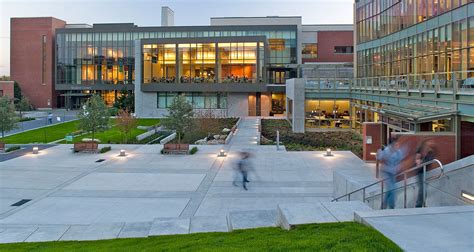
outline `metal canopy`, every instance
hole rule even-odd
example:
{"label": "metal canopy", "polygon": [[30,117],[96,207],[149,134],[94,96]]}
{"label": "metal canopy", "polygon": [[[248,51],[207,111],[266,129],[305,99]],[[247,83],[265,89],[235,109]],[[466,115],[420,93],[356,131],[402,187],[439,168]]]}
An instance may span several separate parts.
{"label": "metal canopy", "polygon": [[445,118],[451,117],[457,114],[459,111],[440,107],[433,106],[422,104],[409,104],[406,106],[384,105],[380,108],[378,108],[375,110],[381,114],[393,115],[407,120],[413,122],[417,122],[430,121]]}

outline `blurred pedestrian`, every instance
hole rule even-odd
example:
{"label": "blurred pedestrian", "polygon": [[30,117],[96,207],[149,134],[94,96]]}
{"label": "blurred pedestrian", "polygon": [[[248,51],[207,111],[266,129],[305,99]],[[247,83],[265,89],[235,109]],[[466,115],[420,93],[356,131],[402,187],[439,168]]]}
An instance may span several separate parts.
{"label": "blurred pedestrian", "polygon": [[52,123],[53,117],[53,115],[50,111],[47,118],[48,118],[48,124],[52,124],[53,122]]}
{"label": "blurred pedestrian", "polygon": [[378,158],[382,164],[382,169],[383,177],[385,180],[386,192],[384,196],[385,208],[392,209],[395,207],[395,193],[396,175],[400,169],[400,164],[404,157],[404,152],[401,147],[398,143],[398,139],[394,139],[388,146],[378,153]]}
{"label": "blurred pedestrian", "polygon": [[233,185],[237,187],[237,182],[238,178],[237,174],[241,176],[242,181],[242,185],[245,190],[248,190],[246,183],[250,182],[248,179],[248,174],[249,172],[252,168],[249,160],[250,156],[250,153],[243,151],[239,153],[240,159],[237,163],[236,171],[237,171],[235,176],[234,177]]}
{"label": "blurred pedestrian", "polygon": [[[425,140],[417,147],[415,161],[415,166],[418,166],[425,163],[435,159],[435,151],[433,147],[433,141],[429,140]],[[424,198],[423,193],[424,189],[423,172],[424,171],[423,167],[419,167],[416,171],[417,179],[418,191],[416,203],[415,207],[423,207],[424,205]]]}

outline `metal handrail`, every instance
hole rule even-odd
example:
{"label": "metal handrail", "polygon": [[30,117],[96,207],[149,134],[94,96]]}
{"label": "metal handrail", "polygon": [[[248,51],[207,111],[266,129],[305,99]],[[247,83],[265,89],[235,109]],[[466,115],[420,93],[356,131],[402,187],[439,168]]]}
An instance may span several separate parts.
{"label": "metal handrail", "polygon": [[[429,179],[437,179],[441,177],[444,173],[444,168],[441,162],[437,159],[433,159],[402,172],[393,176],[397,177],[402,176],[404,177],[404,206],[406,209],[406,203],[407,199],[406,194],[407,178],[407,174],[416,170],[423,168],[423,184],[427,183],[426,182],[426,167],[431,164],[436,163],[438,164],[440,169],[441,169],[441,173],[436,177],[434,176]],[[347,193],[332,200],[332,202],[337,201],[340,199],[347,197],[349,201],[352,194],[362,191],[363,193],[363,203],[366,199],[365,193],[367,188],[371,187],[380,183],[381,183],[381,192],[380,196],[384,194],[384,181],[388,180],[388,178],[384,178],[358,189],[351,192]],[[423,186],[423,206],[425,206],[426,192],[426,186]],[[382,196],[381,204],[381,208],[383,208],[383,198]],[[396,188],[389,191],[393,191],[400,188]]]}

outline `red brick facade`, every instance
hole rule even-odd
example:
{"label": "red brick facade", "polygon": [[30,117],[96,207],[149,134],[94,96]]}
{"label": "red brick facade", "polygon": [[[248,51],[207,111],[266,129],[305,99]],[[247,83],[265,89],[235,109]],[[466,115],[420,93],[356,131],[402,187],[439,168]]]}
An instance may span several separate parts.
{"label": "red brick facade", "polygon": [[52,108],[56,107],[56,98],[54,86],[55,32],[55,28],[61,28],[65,26],[65,21],[50,17],[39,18],[11,18],[11,40],[10,53],[11,79],[18,82],[24,96],[28,97],[35,108]]}
{"label": "red brick facade", "polygon": [[342,46],[349,47],[353,46],[353,31],[319,31],[317,37],[317,42],[318,50],[316,59],[303,59],[303,63],[308,62],[353,62],[353,53],[349,54],[343,54],[335,53],[334,50],[335,46]]}
{"label": "red brick facade", "polygon": [[0,81],[0,97],[3,96],[10,97],[8,98],[13,98],[14,96],[14,82],[12,81]]}

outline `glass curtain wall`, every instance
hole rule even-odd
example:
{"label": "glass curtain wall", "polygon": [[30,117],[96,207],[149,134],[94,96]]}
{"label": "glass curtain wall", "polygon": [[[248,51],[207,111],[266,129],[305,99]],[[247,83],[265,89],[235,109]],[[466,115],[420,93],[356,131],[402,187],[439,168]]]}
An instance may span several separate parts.
{"label": "glass curtain wall", "polygon": [[[184,44],[151,44],[143,45],[143,79],[144,83],[213,83],[217,82],[222,83],[257,83],[257,61],[260,56],[264,59],[263,48],[261,50],[261,54],[257,49],[257,42],[240,42],[238,43],[206,43]],[[176,48],[178,53],[176,58]],[[217,57],[217,49],[219,53]]]}
{"label": "glass curtain wall", "polygon": [[356,3],[356,24],[358,32],[357,37],[358,43],[365,42],[380,38],[431,18],[471,2],[473,0],[385,0],[374,0],[364,4]]}
{"label": "glass curtain wall", "polygon": [[[163,32],[159,31],[149,31],[145,32],[135,31],[113,32],[98,32],[93,29],[89,32],[75,32],[73,28],[64,32],[57,33],[56,76],[56,84],[132,84],[134,80],[134,40],[153,38],[172,38],[213,37],[264,36],[268,39],[270,46],[268,63],[270,67],[279,67],[285,64],[292,64],[297,63],[297,51],[296,30],[266,31],[210,31]],[[204,73],[212,52],[201,51],[201,58],[196,58],[200,63]],[[207,70],[208,77],[200,76],[212,82],[212,73]],[[259,76],[247,77],[253,81],[263,79]],[[263,54],[264,48],[261,44],[259,54]],[[265,67],[263,63],[263,57],[261,57],[261,68]],[[218,78],[216,69],[214,79]],[[190,75],[196,74],[189,69]],[[235,60],[239,60],[239,55],[237,55]],[[180,79],[179,74],[174,77]],[[206,50],[205,45],[201,49]],[[242,51],[246,49],[242,45]],[[246,75],[242,72],[242,76]]]}
{"label": "glass curtain wall", "polygon": [[126,84],[131,84],[134,80],[134,68],[133,45],[130,37],[130,33],[59,33],[57,36],[57,71],[56,82],[59,84]]}
{"label": "glass curtain wall", "polygon": [[[441,88],[452,88],[454,79],[461,81],[474,77],[474,17],[470,17],[419,34],[377,47],[359,51],[357,52],[358,68],[358,77],[397,76],[409,75],[408,77],[414,88],[433,88],[438,83]],[[472,83],[468,81],[461,84],[461,88],[464,86],[470,86],[474,87],[474,80]],[[416,78],[412,75],[417,74]],[[381,85],[385,84],[381,81]]]}

